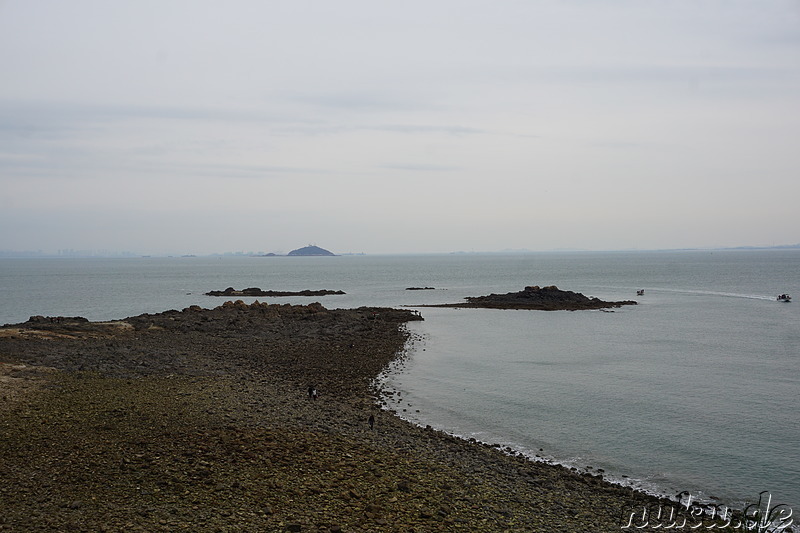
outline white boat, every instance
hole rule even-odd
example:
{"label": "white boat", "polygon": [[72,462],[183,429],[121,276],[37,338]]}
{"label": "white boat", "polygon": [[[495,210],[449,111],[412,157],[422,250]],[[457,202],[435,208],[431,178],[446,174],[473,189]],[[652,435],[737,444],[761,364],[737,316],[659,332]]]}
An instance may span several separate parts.
{"label": "white boat", "polygon": [[782,294],[777,297],[777,301],[786,302],[790,302],[792,297],[787,294]]}

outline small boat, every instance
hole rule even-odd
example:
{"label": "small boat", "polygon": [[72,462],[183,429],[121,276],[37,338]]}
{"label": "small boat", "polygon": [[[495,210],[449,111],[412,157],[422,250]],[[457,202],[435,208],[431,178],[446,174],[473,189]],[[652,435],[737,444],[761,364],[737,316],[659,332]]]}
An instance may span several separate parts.
{"label": "small boat", "polygon": [[637,290],[636,294],[638,295],[636,296],[643,296],[645,291],[643,290],[645,289],[639,289],[641,290]]}
{"label": "small boat", "polygon": [[786,302],[790,302],[792,297],[787,294],[782,294],[777,297],[777,301]]}

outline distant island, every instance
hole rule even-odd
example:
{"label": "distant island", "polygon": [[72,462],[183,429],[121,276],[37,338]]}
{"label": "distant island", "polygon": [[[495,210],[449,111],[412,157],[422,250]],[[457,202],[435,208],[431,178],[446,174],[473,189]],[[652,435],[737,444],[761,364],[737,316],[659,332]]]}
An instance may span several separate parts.
{"label": "distant island", "polygon": [[309,296],[342,295],[347,294],[340,290],[336,291],[330,290],[314,290],[292,291],[284,291],[262,290],[257,287],[249,288],[238,290],[229,287],[223,291],[211,291],[204,294],[211,296],[223,296],[227,297],[238,296],[243,296],[278,297],[301,296]]}
{"label": "distant island", "polygon": [[[144,252],[97,250],[76,250],[66,249],[54,251],[0,249],[0,259],[11,258],[29,258],[62,257],[89,258],[139,258],[162,257],[219,257],[238,256],[261,257],[285,257],[287,254],[271,252],[267,253],[260,251],[213,252],[204,254],[165,253],[151,254]],[[565,248],[541,250],[531,249],[514,249],[474,251],[462,251],[440,252],[444,254],[457,255],[516,254],[533,254],[557,252],[573,252],[594,253],[617,252],[645,253],[656,252],[681,252],[694,251],[698,252],[737,251],[800,250],[800,243],[794,244],[777,245],[724,247],[685,248],[619,249],[587,249]],[[336,254],[315,246],[308,246],[292,251],[288,255],[294,256],[326,256],[347,255],[364,256],[365,252]],[[395,255],[417,254],[413,252],[390,252]]]}
{"label": "distant island", "polygon": [[314,245],[310,245],[305,247],[290,251],[287,255],[290,256],[336,256],[332,252]]}
{"label": "distant island", "polygon": [[465,303],[419,305],[414,307],[480,308],[501,309],[536,310],[585,310],[594,309],[617,308],[623,305],[637,305],[636,301],[623,301],[609,302],[594,298],[590,298],[580,293],[569,291],[563,291],[554,286],[543,287],[535,286],[527,286],[522,291],[504,294],[491,294],[487,296],[467,297]]}

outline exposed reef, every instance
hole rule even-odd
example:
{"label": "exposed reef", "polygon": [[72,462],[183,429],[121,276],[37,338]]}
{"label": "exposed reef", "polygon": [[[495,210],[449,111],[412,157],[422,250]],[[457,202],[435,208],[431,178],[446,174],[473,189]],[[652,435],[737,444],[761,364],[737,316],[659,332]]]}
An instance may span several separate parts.
{"label": "exposed reef", "polygon": [[211,291],[204,294],[211,296],[233,297],[234,296],[269,297],[278,297],[301,296],[313,297],[329,295],[342,295],[347,294],[340,290],[336,291],[332,290],[314,290],[292,291],[285,291],[263,290],[257,287],[249,288],[238,290],[229,287],[222,291]]}
{"label": "exposed reef", "polygon": [[504,294],[491,294],[486,296],[466,297],[467,302],[447,304],[435,304],[416,306],[415,307],[479,308],[502,309],[535,310],[584,310],[616,308],[626,305],[637,305],[636,301],[631,300],[610,302],[588,297],[580,293],[560,290],[555,286],[542,287],[536,286],[527,286],[522,291]]}

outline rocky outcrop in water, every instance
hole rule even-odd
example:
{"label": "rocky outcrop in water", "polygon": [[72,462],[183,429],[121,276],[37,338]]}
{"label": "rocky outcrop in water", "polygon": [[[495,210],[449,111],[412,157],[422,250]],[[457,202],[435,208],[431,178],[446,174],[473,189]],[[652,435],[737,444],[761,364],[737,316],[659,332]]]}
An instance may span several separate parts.
{"label": "rocky outcrop in water", "polygon": [[463,303],[428,305],[423,307],[481,308],[532,310],[582,310],[616,308],[626,305],[634,305],[638,303],[630,300],[610,302],[588,297],[580,293],[560,290],[555,286],[542,287],[536,286],[527,286],[522,291],[504,294],[491,294],[486,296],[466,297],[467,302]]}
{"label": "rocky outcrop in water", "polygon": [[347,294],[340,290],[313,290],[291,291],[285,291],[263,290],[257,287],[249,288],[239,290],[229,287],[222,291],[211,291],[204,294],[211,296],[236,297],[246,296],[251,297],[286,297],[295,296],[314,297],[330,295],[342,295]]}

